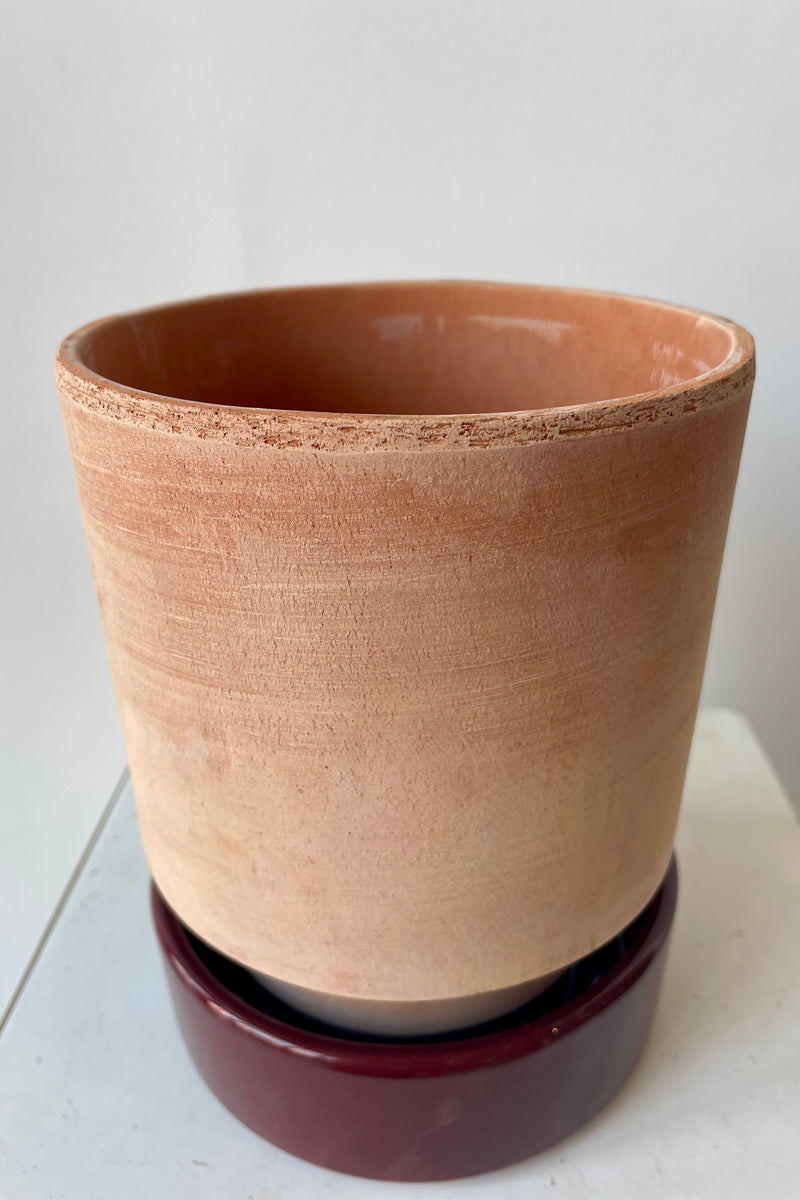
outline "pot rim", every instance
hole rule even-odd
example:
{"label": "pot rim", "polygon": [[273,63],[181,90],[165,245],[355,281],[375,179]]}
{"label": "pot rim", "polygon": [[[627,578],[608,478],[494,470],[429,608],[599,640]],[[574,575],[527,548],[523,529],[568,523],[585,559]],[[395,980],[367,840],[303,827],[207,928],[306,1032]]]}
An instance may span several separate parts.
{"label": "pot rim", "polygon": [[[71,396],[82,405],[116,419],[203,438],[223,438],[235,444],[265,443],[277,447],[321,450],[415,448],[463,449],[478,446],[553,440],[567,435],[600,433],[668,420],[710,407],[736,396],[755,376],[755,352],[752,334],[730,319],[691,307],[637,295],[606,290],[450,278],[361,281],[233,290],[148,306],[103,317],[79,327],[63,339],[55,356],[58,382],[72,382]],[[467,288],[498,292],[556,293],[568,296],[615,300],[680,313],[717,326],[730,338],[730,348],[722,363],[687,380],[631,394],[541,408],[435,414],[415,413],[379,413],[273,408],[215,403],[150,392],[103,376],[85,364],[82,356],[90,335],[119,320],[258,296],[367,291],[380,288],[449,290]]]}

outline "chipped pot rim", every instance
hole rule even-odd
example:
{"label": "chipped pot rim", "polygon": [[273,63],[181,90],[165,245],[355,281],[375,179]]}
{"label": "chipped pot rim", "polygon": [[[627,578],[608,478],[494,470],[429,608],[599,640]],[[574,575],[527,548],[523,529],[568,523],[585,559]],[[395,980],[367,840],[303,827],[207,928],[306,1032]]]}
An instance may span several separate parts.
{"label": "chipped pot rim", "polygon": [[[72,401],[107,418],[175,435],[225,440],[234,445],[268,445],[276,448],[321,451],[364,451],[452,449],[515,445],[616,432],[668,421],[713,407],[739,395],[755,377],[755,350],[752,335],[735,321],[703,310],[639,295],[606,290],[466,279],[415,279],[411,278],[245,289],[215,293],[114,313],[80,326],[63,339],[56,354],[56,378]],[[89,336],[119,320],[221,302],[275,295],[368,291],[380,289],[478,289],[490,293],[556,293],[563,297],[615,300],[680,314],[713,324],[727,335],[731,345],[722,363],[687,380],[627,395],[540,408],[438,414],[337,412],[217,404],[147,391],[103,376],[85,364],[82,354]]]}

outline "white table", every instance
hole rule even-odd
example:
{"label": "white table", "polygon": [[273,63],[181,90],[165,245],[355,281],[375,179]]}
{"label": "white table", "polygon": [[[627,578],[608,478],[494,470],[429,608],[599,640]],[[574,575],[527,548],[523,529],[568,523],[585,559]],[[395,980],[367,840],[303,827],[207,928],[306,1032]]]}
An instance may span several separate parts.
{"label": "white table", "polygon": [[763,753],[740,715],[708,709],[699,720],[678,839],[681,892],[661,1003],[645,1056],[618,1097],[584,1129],[537,1159],[481,1178],[440,1184],[382,1184],[341,1176],[300,1162],[262,1141],[229,1115],[197,1077],[177,1033],[149,919],[146,875],[127,781],[110,804],[0,1034],[0,1195],[5,1200],[56,1197],[72,1200],[336,1200],[469,1197],[510,1200],[649,1197],[789,1200],[800,1195],[800,828]]}

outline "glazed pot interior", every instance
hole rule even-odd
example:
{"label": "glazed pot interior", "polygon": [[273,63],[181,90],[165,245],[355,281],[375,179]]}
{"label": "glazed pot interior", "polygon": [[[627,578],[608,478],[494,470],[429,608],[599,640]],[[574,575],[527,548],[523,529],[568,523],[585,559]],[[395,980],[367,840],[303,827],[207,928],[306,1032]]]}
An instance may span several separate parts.
{"label": "glazed pot interior", "polygon": [[103,320],[76,334],[70,352],[85,371],[132,390],[185,401],[237,407],[354,414],[419,415],[514,412],[600,402],[643,394],[692,381],[720,368],[734,349],[734,333],[723,321],[667,304],[610,294],[541,287],[444,281],[324,286],[232,294],[168,305]]}

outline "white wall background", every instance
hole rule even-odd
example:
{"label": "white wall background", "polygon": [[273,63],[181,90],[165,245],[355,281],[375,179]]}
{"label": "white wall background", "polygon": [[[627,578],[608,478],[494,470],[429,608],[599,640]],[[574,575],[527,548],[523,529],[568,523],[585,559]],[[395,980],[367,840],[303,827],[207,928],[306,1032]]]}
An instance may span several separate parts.
{"label": "white wall background", "polygon": [[387,277],[453,276],[561,283],[649,294],[720,312],[746,324],[757,337],[759,372],[707,671],[706,700],[740,708],[749,716],[790,790],[800,790],[800,517],[800,427],[797,362],[800,278],[800,7],[791,0],[548,0],[215,0],[4,0],[0,25],[0,303],[2,307],[0,509],[2,700],[0,719],[0,1006],[14,984],[124,761],[74,484],[52,380],[52,357],[61,335],[90,318],[160,300],[251,285]]}

